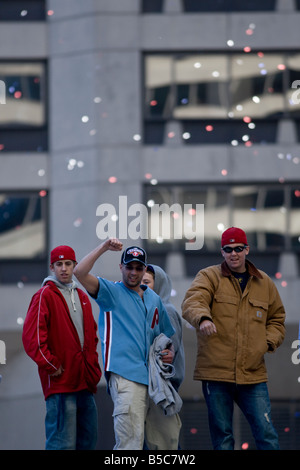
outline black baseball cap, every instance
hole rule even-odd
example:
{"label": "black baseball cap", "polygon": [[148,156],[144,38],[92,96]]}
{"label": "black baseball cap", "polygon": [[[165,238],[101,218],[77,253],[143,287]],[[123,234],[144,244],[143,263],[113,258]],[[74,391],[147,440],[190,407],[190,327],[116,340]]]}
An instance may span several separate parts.
{"label": "black baseball cap", "polygon": [[130,247],[128,247],[122,254],[121,260],[121,264],[127,264],[133,261],[136,261],[141,263],[146,266],[147,266],[147,257],[146,253],[142,248],[134,246]]}

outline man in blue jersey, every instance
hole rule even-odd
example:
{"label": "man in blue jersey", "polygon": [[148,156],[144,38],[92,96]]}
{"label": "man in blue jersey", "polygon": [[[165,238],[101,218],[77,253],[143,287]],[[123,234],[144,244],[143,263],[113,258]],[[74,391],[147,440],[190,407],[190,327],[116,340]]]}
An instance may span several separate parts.
{"label": "man in blue jersey", "polygon": [[[175,332],[159,296],[150,289],[141,284],[147,265],[146,253],[143,249],[136,246],[125,249],[122,254],[120,266],[122,281],[114,282],[95,276],[90,273],[96,261],[107,251],[119,251],[123,250],[123,245],[118,239],[112,238],[105,241],[80,261],[74,270],[74,274],[100,307],[99,324],[99,330],[102,346],[103,365],[111,396],[114,403],[114,427],[116,442],[114,449],[143,449],[144,437],[149,449],[153,448],[144,431],[144,427],[149,407],[154,405],[149,401],[148,390],[148,359],[150,347],[155,337],[162,333],[170,338]],[[172,363],[175,351],[171,348],[162,351],[164,363]]]}

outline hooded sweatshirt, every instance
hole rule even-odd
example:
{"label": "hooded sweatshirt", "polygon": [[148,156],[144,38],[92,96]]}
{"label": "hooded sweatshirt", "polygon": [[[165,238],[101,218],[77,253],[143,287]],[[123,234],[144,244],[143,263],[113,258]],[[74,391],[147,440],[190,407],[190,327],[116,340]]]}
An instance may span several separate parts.
{"label": "hooded sweatshirt", "polygon": [[49,281],[53,281],[64,297],[69,308],[71,318],[77,331],[81,345],[82,347],[84,342],[83,323],[83,314],[81,305],[77,289],[77,283],[73,280],[68,284],[64,284],[58,281],[55,276],[49,276],[45,278],[42,284],[44,286]]}
{"label": "hooded sweatshirt", "polygon": [[178,393],[173,386],[171,381],[175,374],[175,368],[174,364],[170,364],[164,363],[160,353],[172,344],[171,340],[163,334],[161,334],[155,338],[150,348],[149,359],[149,383],[148,392],[150,397],[154,402],[157,405],[163,410],[164,414],[170,416],[174,415],[180,411],[182,406],[182,400]]}
{"label": "hooded sweatshirt", "polygon": [[175,374],[170,380],[174,388],[178,391],[179,388],[184,378],[185,370],[185,360],[182,336],[182,319],[181,317],[170,300],[172,289],[172,284],[170,279],[166,272],[159,266],[155,265],[150,265],[154,268],[155,275],[154,292],[159,295],[168,314],[173,327],[176,332],[171,338],[174,347],[175,353],[173,364],[175,368]]}
{"label": "hooded sweatshirt", "polygon": [[[82,390],[88,390],[95,394],[97,384],[101,377],[101,371],[98,360],[97,345],[98,341],[97,332],[97,325],[94,319],[90,302],[87,294],[80,289],[76,288],[76,284],[72,282],[70,286],[62,285],[51,275],[44,280],[41,288],[33,296],[30,303],[24,324],[22,338],[25,351],[37,364],[42,387],[45,398],[54,393],[70,393]],[[59,376],[52,376],[62,365],[63,371]]]}

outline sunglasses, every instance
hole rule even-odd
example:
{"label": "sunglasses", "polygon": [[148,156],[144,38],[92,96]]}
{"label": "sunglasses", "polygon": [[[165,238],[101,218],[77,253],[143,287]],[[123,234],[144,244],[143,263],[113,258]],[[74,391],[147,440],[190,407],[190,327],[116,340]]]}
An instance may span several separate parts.
{"label": "sunglasses", "polygon": [[144,266],[137,266],[137,267],[129,265],[125,265],[125,269],[129,271],[135,270],[139,272],[142,272],[144,270]]}
{"label": "sunglasses", "polygon": [[243,246],[232,247],[226,246],[221,249],[226,253],[232,253],[232,251],[236,251],[234,252],[238,253],[242,252],[246,247],[247,249],[247,245]]}

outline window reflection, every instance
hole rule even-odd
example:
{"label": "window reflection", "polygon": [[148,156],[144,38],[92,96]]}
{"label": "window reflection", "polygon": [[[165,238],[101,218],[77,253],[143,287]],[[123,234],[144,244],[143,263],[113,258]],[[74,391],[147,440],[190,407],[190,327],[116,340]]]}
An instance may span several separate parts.
{"label": "window reflection", "polygon": [[287,103],[289,111],[292,117],[296,118],[300,118],[300,58],[300,54],[290,54],[287,58],[287,68],[289,75],[289,83],[290,87],[287,91]]}
{"label": "window reflection", "polygon": [[222,12],[237,11],[267,11],[275,9],[275,0],[263,0],[265,1],[257,0],[209,0],[211,1],[203,0],[182,0],[184,11],[189,12],[217,12],[224,11]]}
{"label": "window reflection", "polygon": [[281,187],[277,189],[255,186],[246,187],[240,186],[231,189],[232,197],[232,205],[233,225],[243,227],[247,234],[249,244],[262,251],[274,248],[276,249],[284,247],[287,227],[287,210],[285,204],[284,191]]}
{"label": "window reflection", "polygon": [[228,106],[228,94],[227,85],[228,79],[227,60],[226,56],[218,54],[214,56],[208,55],[195,55],[183,57],[176,60],[174,65],[176,90],[177,96],[176,105],[174,109],[173,116],[180,119],[201,118],[209,117],[214,118],[226,118]]}
{"label": "window reflection", "polygon": [[44,256],[46,248],[46,210],[47,196],[44,191],[39,194],[33,193],[26,195],[21,195],[14,193],[0,193],[0,259],[31,259]]}
{"label": "window reflection", "polygon": [[45,75],[44,64],[32,62],[20,63],[0,62],[0,79],[5,85],[5,94],[6,98],[5,113],[1,107],[0,120],[0,127],[30,126],[39,127],[45,125]]}
{"label": "window reflection", "polygon": [[247,54],[243,53],[230,55],[224,54],[217,54],[157,55],[149,55],[145,57],[146,116],[170,117],[180,119],[194,119],[213,118],[217,119],[238,118],[242,119],[246,116],[253,118],[262,118],[279,117],[288,109],[293,113],[300,111],[300,98],[297,103],[292,103],[292,95],[296,87],[292,89],[292,84],[295,80],[299,80],[300,64],[300,54],[267,54],[259,52]]}
{"label": "window reflection", "polygon": [[228,91],[227,87],[228,77],[227,56],[221,55],[195,55],[173,56],[161,55],[146,56],[145,60],[146,92],[146,114],[152,116],[169,117],[181,119],[212,117],[210,118],[226,118],[228,111]]}
{"label": "window reflection", "polygon": [[[280,251],[291,247],[300,249],[300,187],[285,185],[258,185],[215,186],[193,185],[176,185],[172,186],[156,185],[154,189],[151,185],[145,187],[145,196],[148,209],[149,223],[158,223],[158,220],[152,218],[150,208],[155,204],[166,204],[166,210],[164,216],[170,218],[169,207],[176,207],[179,213],[184,211],[184,207],[191,207],[195,209],[197,204],[204,204],[204,245],[203,250],[210,252],[218,251],[220,246],[220,236],[224,229],[232,225],[241,227],[246,231],[249,243],[254,251],[265,252]],[[160,240],[149,236],[146,241],[149,249],[163,252],[168,248],[184,250],[186,238],[177,239],[174,235],[173,231],[170,236]],[[182,234],[189,234],[188,230],[183,229]],[[195,223],[191,232],[195,235]],[[197,235],[200,240],[200,234]]]}
{"label": "window reflection", "polygon": [[230,112],[230,117],[243,118],[248,115],[252,118],[262,118],[279,116],[284,112],[285,104],[283,90],[283,75],[285,68],[284,58],[283,55],[258,53],[250,55],[241,54],[235,55],[231,58],[231,74],[230,93],[232,102]]}
{"label": "window reflection", "polygon": [[[150,245],[160,247],[164,249],[172,243],[182,243],[182,236],[183,230],[182,219],[181,188],[178,188],[178,193],[175,187],[170,187],[158,186],[160,187],[150,188],[147,192],[147,198],[146,202],[148,209],[148,235],[147,240]],[[176,192],[177,197],[174,196]]]}
{"label": "window reflection", "polygon": [[146,101],[148,114],[152,116],[164,116],[166,117],[170,115],[172,107],[170,101],[170,90],[172,82],[172,73],[173,63],[172,58],[168,55],[155,55],[146,57],[145,66],[145,74],[146,80],[145,84],[146,88]]}
{"label": "window reflection", "polygon": [[277,124],[282,117],[300,119],[300,54],[286,52],[282,53],[245,52],[222,54],[218,53],[206,54],[179,53],[175,54],[146,54],[145,59],[145,123],[144,142],[162,144],[164,132],[163,127],[168,120],[180,120],[183,129],[182,140],[183,144],[204,143],[211,143],[239,141],[242,128],[248,127],[252,143],[265,143],[276,142],[277,134]]}
{"label": "window reflection", "polygon": [[204,227],[205,231],[204,248],[210,251],[219,249],[220,243],[220,238],[219,236],[223,229],[229,225],[230,218],[229,207],[229,194],[227,189],[220,187],[208,187],[202,190],[196,187],[188,189],[185,189],[183,193],[183,198],[181,203],[184,204],[191,203],[195,208],[197,204],[204,204]]}
{"label": "window reflection", "polygon": [[290,199],[291,203],[290,214],[290,223],[291,241],[292,247],[300,248],[300,185],[293,187],[290,191]]}
{"label": "window reflection", "polygon": [[[242,11],[270,11],[275,10],[276,0],[263,0],[265,1],[257,0],[206,0],[182,0],[181,3],[182,11],[187,13],[206,12],[214,12],[219,13],[219,12]],[[160,13],[164,12],[164,0],[142,0],[142,13]],[[296,0],[298,5],[298,0]]]}
{"label": "window reflection", "polygon": [[8,0],[0,2],[0,15],[1,21],[41,21],[45,20],[45,0]]}
{"label": "window reflection", "polygon": [[[146,241],[150,249],[165,251],[166,247],[176,249],[185,249],[185,244],[193,240],[199,242],[202,238],[202,232],[196,230],[205,230],[204,249],[211,250],[217,250],[220,244],[219,235],[229,223],[229,194],[227,189],[212,187],[201,189],[197,186],[193,186],[189,187],[177,185],[167,186],[159,185],[154,188],[150,186],[146,188],[146,203],[148,207],[148,219],[149,235]],[[204,205],[204,228],[201,223],[200,214],[200,205]],[[155,204],[159,206],[159,214],[151,210]],[[168,228],[170,233],[163,232],[163,227]],[[153,236],[153,233],[159,234],[159,236]],[[156,231],[153,231],[153,227],[156,227]]]}

